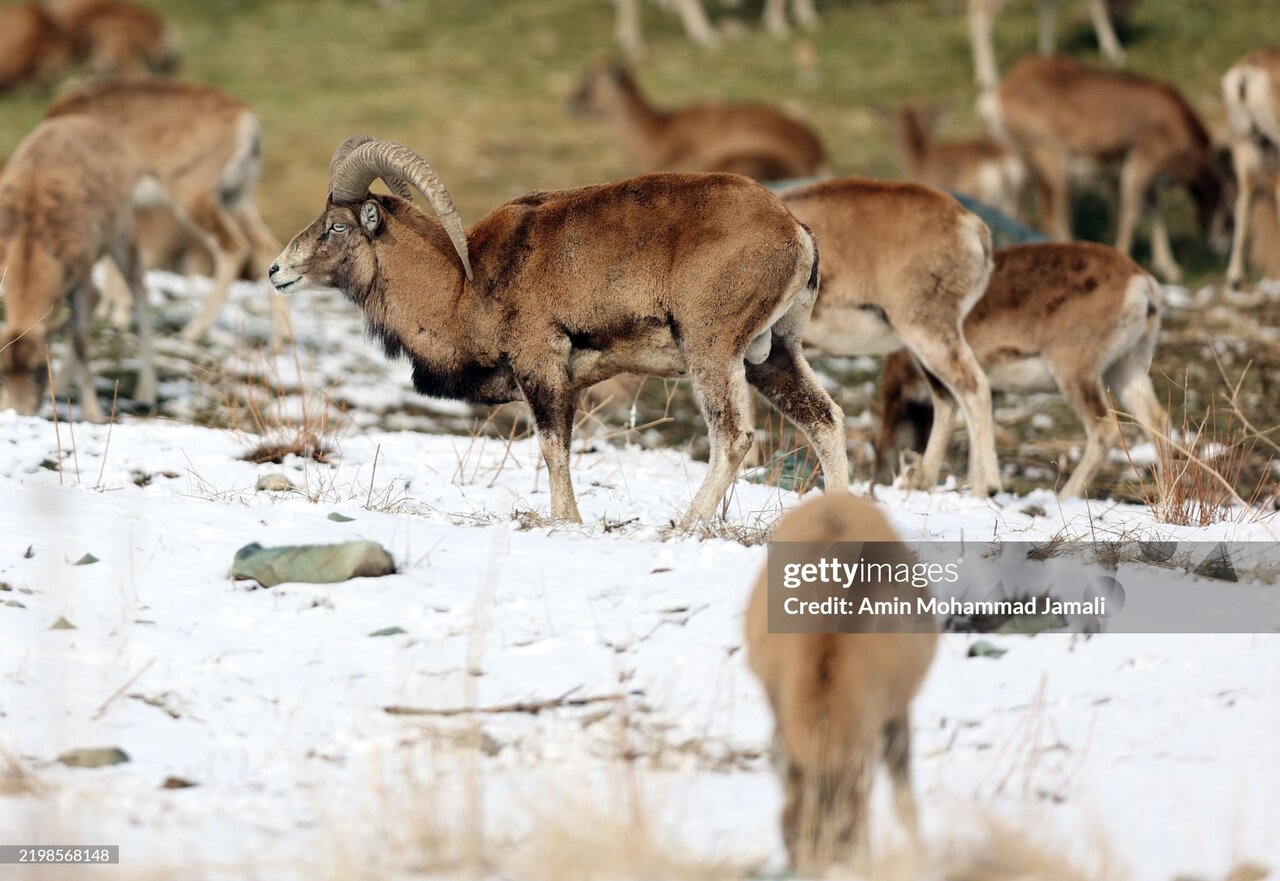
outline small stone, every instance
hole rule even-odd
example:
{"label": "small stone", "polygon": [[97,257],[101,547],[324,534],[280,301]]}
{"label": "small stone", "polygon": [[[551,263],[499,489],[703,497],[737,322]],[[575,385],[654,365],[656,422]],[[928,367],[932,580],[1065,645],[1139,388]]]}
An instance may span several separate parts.
{"label": "small stone", "polygon": [[272,473],[261,476],[257,480],[255,486],[255,491],[283,492],[292,490],[296,488],[292,481],[285,475],[281,473]]}
{"label": "small stone", "polygon": [[1024,515],[1035,518],[1036,517],[1042,517],[1046,516],[1046,510],[1042,505],[1035,503],[1031,503],[1022,508],[1021,511]]}
{"label": "small stone", "polygon": [[985,640],[980,640],[971,645],[967,653],[967,657],[984,657],[996,659],[1007,653],[1007,649],[1002,649]]}
{"label": "small stone", "polygon": [[182,789],[196,787],[198,784],[180,777],[170,776],[163,781],[161,789]]}
{"label": "small stone", "polygon": [[90,553],[86,553],[72,565],[81,566],[91,565],[99,561],[100,559]]}
{"label": "small stone", "polygon": [[17,608],[26,608],[24,604],[16,600],[8,599],[0,601],[0,605]]}
{"label": "small stone", "polygon": [[391,626],[374,631],[369,634],[370,637],[384,637],[404,634],[408,632],[400,627],[396,626]]}
{"label": "small stone", "polygon": [[393,574],[396,569],[391,555],[379,544],[365,540],[328,545],[303,545],[266,548],[256,543],[240,548],[233,562],[232,577],[238,579],[253,579],[266,589],[287,582],[300,583],[336,583],[359,577],[375,577]]}
{"label": "small stone", "polygon": [[327,515],[327,519],[331,521],[343,523],[346,522],[352,522],[355,518],[344,515],[338,512],[333,512]]}
{"label": "small stone", "polygon": [[64,617],[60,616],[49,628],[51,630],[68,630],[77,629],[76,626]]}
{"label": "small stone", "polygon": [[101,747],[97,748],[85,748],[68,750],[57,757],[57,761],[69,767],[88,768],[97,768],[129,762],[130,758],[127,753],[117,747]]}

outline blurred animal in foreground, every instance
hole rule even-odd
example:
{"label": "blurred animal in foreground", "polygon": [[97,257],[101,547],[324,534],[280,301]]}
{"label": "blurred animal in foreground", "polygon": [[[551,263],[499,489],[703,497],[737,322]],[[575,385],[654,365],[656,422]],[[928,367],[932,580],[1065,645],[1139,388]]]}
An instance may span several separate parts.
{"label": "blurred animal in foreground", "polygon": [[95,292],[90,277],[93,265],[101,259],[112,259],[131,285],[139,326],[141,366],[134,398],[147,405],[155,404],[156,380],[153,362],[150,313],[131,236],[132,203],[151,188],[128,147],[104,124],[87,117],[66,117],[43,122],[20,144],[0,176],[0,255],[3,265],[6,326],[0,333],[0,372],[4,380],[0,405],[14,407],[20,414],[35,415],[46,394],[49,339],[62,327],[57,318],[63,304],[69,305],[71,342],[62,366],[65,379],[79,381],[84,418],[99,422],[102,417],[89,364],[89,328]]}
{"label": "blurred animal in foreground", "polygon": [[982,221],[945,193],[922,185],[850,178],[807,185],[782,193],[784,204],[818,237],[822,256],[822,279],[816,304],[804,335],[805,342],[835,356],[885,355],[906,347],[935,379],[934,409],[940,414],[920,468],[912,476],[912,488],[932,489],[936,484],[948,441],[951,418],[957,399],[965,417],[970,439],[970,490],[982,497],[999,491],[1001,483],[996,455],[988,380],[960,329],[963,321],[985,290],[992,266],[991,235]]}
{"label": "blurred animal in foreground", "polygon": [[632,165],[639,171],[689,171],[738,173],[760,181],[775,181],[823,175],[829,171],[826,152],[816,133],[806,124],[772,108],[755,104],[698,105],[671,111],[657,110],[646,98],[627,65],[607,63],[590,71],[569,106],[574,115],[591,114],[604,116]]}
{"label": "blurred animal in foreground", "polygon": [[[788,11],[799,26],[808,30],[816,29],[818,17],[812,0],[764,0],[763,22],[769,33],[778,38],[784,38],[789,35]],[[662,0],[659,4],[678,14],[689,38],[700,45],[709,47],[719,44],[720,35],[711,23],[701,0]],[[641,16],[642,0],[614,0],[616,13],[615,34],[618,41],[627,53],[634,55],[644,52]],[[726,0],[725,5],[739,6],[741,0]]]}
{"label": "blurred animal in foreground", "polygon": [[[1148,374],[1160,327],[1161,292],[1157,283],[1128,257],[1109,247],[1088,242],[1025,244],[997,252],[988,289],[964,320],[963,332],[995,390],[1020,393],[1057,390],[1063,393],[1086,430],[1086,446],[1081,460],[1060,494],[1065,497],[1082,496],[1121,435],[1110,401],[1114,399],[1119,410],[1133,417],[1157,449],[1166,440],[1167,419]],[[903,440],[911,445],[911,422],[927,422],[927,415],[913,408],[911,386],[919,377],[900,352],[887,361],[882,384],[882,412],[876,443],[877,479],[887,483]]]}
{"label": "blurred animal in foreground", "polygon": [[8,90],[28,83],[50,83],[64,73],[74,61],[75,50],[71,37],[43,5],[36,2],[26,2],[0,9],[0,91]]}
{"label": "blurred animal in foreground", "polygon": [[[1009,0],[968,0],[968,13],[976,82],[985,90],[994,88],[998,79],[993,36],[995,20]],[[1101,51],[1111,62],[1120,63],[1124,62],[1124,51],[1116,34],[1115,22],[1125,22],[1136,0],[1088,0],[1088,6]],[[1039,0],[1039,52],[1047,55],[1056,52],[1056,29],[1058,0]]]}
{"label": "blurred animal in foreground", "polygon": [[842,622],[841,633],[770,633],[769,569],[776,577],[794,565],[815,564],[828,557],[849,564],[860,562],[877,572],[912,564],[915,560],[875,503],[849,496],[826,496],[804,504],[784,517],[773,533],[769,564],[757,579],[746,614],[745,637],[748,664],[763,686],[776,723],[772,754],[786,794],[781,827],[794,872],[815,872],[867,856],[869,800],[875,773],[883,762],[893,782],[896,813],[910,834],[916,832],[917,812],[910,776],[911,703],[931,666],[937,639],[932,618],[917,603],[928,591],[889,577],[868,577],[843,593],[849,603],[901,603],[911,611],[870,614]]}
{"label": "blurred animal in foreground", "polygon": [[[144,170],[156,176],[169,198],[166,207],[176,223],[213,257],[214,287],[197,316],[183,329],[186,339],[199,339],[217,319],[232,284],[250,264],[264,271],[280,245],[260,218],[253,195],[261,169],[263,135],[260,120],[245,105],[215,87],[167,80],[114,81],[77,90],[57,98],[49,112],[50,119],[73,114],[93,117],[109,124],[132,149]],[[290,334],[286,305],[280,298],[271,297],[276,342]]]}
{"label": "blurred animal in foreground", "polygon": [[45,6],[74,41],[77,58],[88,63],[92,70],[101,75],[133,77],[149,74],[168,74],[176,71],[181,61],[176,31],[153,11],[141,5],[123,0],[45,0]]}
{"label": "blurred animal in foreground", "polygon": [[[746,415],[749,382],[806,432],[818,453],[828,489],[848,491],[842,412],[818,383],[801,351],[801,333],[816,296],[818,268],[814,239],[768,191],[738,176],[661,174],[568,190],[530,193],[504,204],[466,231],[447,190],[427,161],[402,145],[354,136],[332,158],[325,211],[288,245],[269,274],[279,292],[336,287],[362,308],[389,356],[409,356],[415,386],[422,394],[490,405],[524,399],[532,412],[550,479],[552,518],[581,523],[570,478],[569,455],[574,409],[581,390],[621,372],[689,377],[712,440],[709,469],[682,523],[686,527],[713,516],[753,438]],[[439,220],[430,218],[411,203],[410,183],[426,196]],[[370,195],[369,186],[379,176],[396,195]]]}
{"label": "blurred animal in foreground", "polygon": [[1020,157],[1013,151],[986,137],[978,137],[960,141],[938,142],[932,138],[932,124],[927,111],[919,105],[906,104],[892,112],[905,178],[922,184],[961,193],[997,209],[1012,219],[1019,219],[1027,181],[1027,171]]}
{"label": "blurred animal in foreground", "polygon": [[1151,214],[1152,263],[1157,273],[1172,283],[1181,279],[1158,198],[1158,186],[1168,179],[1186,188],[1194,200],[1200,224],[1213,250],[1226,251],[1230,216],[1223,190],[1225,173],[1209,133],[1189,103],[1174,87],[1149,77],[1087,68],[1065,58],[1029,56],[1015,65],[983,103],[984,114],[995,131],[1018,149],[1029,167],[1036,189],[1041,226],[1056,240],[1071,239],[1069,172],[1074,161],[1083,160],[1105,165],[1120,157],[1120,200],[1115,247],[1126,254],[1131,251],[1137,227],[1145,212]]}
{"label": "blurred animal in foreground", "polygon": [[[1241,284],[1245,275],[1245,249],[1250,237],[1254,212],[1251,205],[1269,176],[1264,173],[1266,154],[1280,149],[1280,46],[1252,52],[1231,68],[1223,77],[1222,90],[1232,134],[1232,155],[1238,188],[1235,209],[1235,225],[1227,281],[1233,285]],[[1280,198],[1280,190],[1272,186],[1269,201],[1273,207]]]}

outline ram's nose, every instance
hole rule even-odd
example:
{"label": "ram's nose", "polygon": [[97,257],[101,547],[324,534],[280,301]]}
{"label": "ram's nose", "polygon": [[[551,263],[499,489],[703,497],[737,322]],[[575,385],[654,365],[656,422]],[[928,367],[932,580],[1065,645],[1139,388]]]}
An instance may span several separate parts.
{"label": "ram's nose", "polygon": [[273,263],[269,269],[269,278],[274,278],[280,269],[278,262],[277,263]]}

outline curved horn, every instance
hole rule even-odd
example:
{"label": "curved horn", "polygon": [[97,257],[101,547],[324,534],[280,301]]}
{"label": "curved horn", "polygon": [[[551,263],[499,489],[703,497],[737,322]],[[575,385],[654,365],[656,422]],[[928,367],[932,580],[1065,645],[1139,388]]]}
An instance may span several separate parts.
{"label": "curved horn", "polygon": [[425,196],[447,232],[463,265],[467,279],[472,279],[465,229],[449,193],[435,171],[426,160],[405,146],[393,142],[371,139],[359,142],[344,153],[345,148],[363,135],[345,142],[334,157],[335,167],[331,166],[330,191],[335,202],[356,202],[367,196],[369,185],[376,176],[388,180],[408,180]]}
{"label": "curved horn", "polygon": [[[369,135],[355,135],[350,137],[339,146],[331,159],[329,167],[329,179],[330,191],[333,191],[336,174],[349,156],[358,147],[376,140]],[[381,175],[383,180],[391,191],[402,198],[412,201],[412,190],[410,184],[402,178],[393,176]]]}

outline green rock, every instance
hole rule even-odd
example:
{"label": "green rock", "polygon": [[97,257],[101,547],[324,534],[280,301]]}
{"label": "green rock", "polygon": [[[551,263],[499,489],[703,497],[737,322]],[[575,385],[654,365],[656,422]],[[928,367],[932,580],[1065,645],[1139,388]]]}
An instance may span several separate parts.
{"label": "green rock", "polygon": [[398,635],[407,633],[407,631],[398,626],[391,626],[374,631],[369,634],[370,637],[382,637]]}
{"label": "green rock", "polygon": [[1007,649],[1002,649],[985,640],[979,640],[970,646],[968,653],[968,657],[986,657],[995,659],[1000,657],[1007,653]]}
{"label": "green rock", "polygon": [[85,748],[68,750],[57,757],[57,761],[69,767],[86,768],[96,768],[125,763],[130,761],[130,757],[122,750],[116,747],[101,747],[99,748]]}
{"label": "green rock", "polygon": [[4,600],[0,601],[0,605],[16,608],[26,608],[24,604],[16,600]]}
{"label": "green rock", "polygon": [[394,574],[395,566],[392,557],[381,545],[371,541],[362,540],[329,545],[306,545],[265,548],[256,542],[241,548],[233,561],[232,577],[236,579],[251,579],[268,588],[284,583],[336,583],[359,577],[374,577]]}
{"label": "green rock", "polygon": [[90,553],[86,553],[72,565],[79,566],[91,565],[99,561],[99,559]]}
{"label": "green rock", "polygon": [[336,522],[352,522],[355,518],[350,517],[337,512],[333,512],[327,515],[328,520]]}

